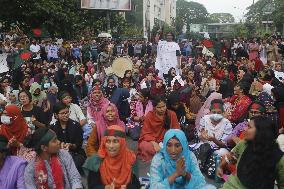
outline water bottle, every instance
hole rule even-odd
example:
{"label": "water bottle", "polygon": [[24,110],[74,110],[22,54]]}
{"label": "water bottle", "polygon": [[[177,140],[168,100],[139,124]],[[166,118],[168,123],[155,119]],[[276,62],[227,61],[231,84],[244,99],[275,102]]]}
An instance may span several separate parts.
{"label": "water bottle", "polygon": [[222,182],[222,178],[218,177],[217,172],[219,166],[221,162],[221,156],[217,154],[215,154],[215,182],[217,183],[221,183]]}

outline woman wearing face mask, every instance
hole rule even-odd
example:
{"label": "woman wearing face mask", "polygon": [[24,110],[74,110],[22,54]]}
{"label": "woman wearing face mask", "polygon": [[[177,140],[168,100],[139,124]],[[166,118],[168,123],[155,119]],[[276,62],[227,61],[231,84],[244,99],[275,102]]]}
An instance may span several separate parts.
{"label": "woman wearing face mask", "polygon": [[40,128],[27,139],[26,138],[25,145],[30,148],[34,148],[37,154],[35,158],[27,165],[24,175],[26,188],[31,189],[47,188],[82,189],[81,177],[78,171],[70,154],[65,150],[60,150],[60,143],[57,138],[55,132],[47,128]]}
{"label": "woman wearing face mask", "polygon": [[27,162],[21,158],[19,157],[10,155],[10,151],[7,147],[8,143],[8,141],[5,137],[0,135],[0,182],[1,188],[8,189],[15,189],[13,188],[22,189],[26,189],[24,181],[24,172]]}
{"label": "woman wearing face mask", "polygon": [[0,130],[0,135],[2,135],[8,139],[9,143],[9,147],[15,156],[18,148],[20,147],[28,133],[28,127],[23,117],[19,108],[15,105],[7,105],[1,116],[1,122],[2,124]]}
{"label": "woman wearing face mask", "polygon": [[164,97],[163,97],[158,96],[153,99],[152,104],[153,102],[153,110],[149,112],[148,113],[145,117],[139,140],[138,143],[138,157],[143,161],[147,161],[145,162],[151,161],[156,152],[159,152],[161,148],[159,143],[163,142],[164,135],[167,130],[172,128],[176,129],[180,129],[180,127],[176,114],[172,111],[167,109],[166,103],[167,103]]}
{"label": "woman wearing face mask", "polygon": [[210,188],[216,188],[206,185],[205,179],[200,170],[198,166],[197,160],[195,156],[189,149],[187,140],[185,134],[180,130],[175,129],[171,129],[166,132],[163,142],[163,147],[160,152],[155,155],[151,163],[150,172],[150,188],[176,189],[189,188],[200,189],[205,187],[209,189]]}
{"label": "woman wearing face mask", "polygon": [[30,150],[32,149],[28,149],[23,146],[24,139],[29,135],[31,131],[29,130],[25,120],[22,114],[21,115],[21,110],[15,105],[7,105],[1,116],[1,122],[2,124],[0,128],[0,135],[2,135],[9,141],[8,146],[13,155],[15,155],[20,156],[27,160],[29,160],[33,158],[35,154]]}
{"label": "woman wearing face mask", "polygon": [[119,118],[118,110],[117,109],[115,105],[111,103],[108,104],[108,105],[104,107],[101,111],[102,113],[102,117],[98,120],[97,120],[95,126],[94,124],[93,129],[89,138],[88,141],[86,148],[86,152],[88,156],[91,156],[97,152],[101,143],[101,141],[105,131],[109,126],[114,125],[118,125],[122,128],[125,129],[125,125]]}
{"label": "woman wearing face mask", "polygon": [[194,148],[197,148],[195,152],[196,156],[200,161],[200,166],[202,171],[206,173],[208,177],[214,177],[215,173],[215,162],[213,153],[222,155],[225,152],[227,152],[226,148],[227,146],[225,142],[226,137],[231,134],[232,130],[232,126],[229,120],[223,117],[224,111],[223,104],[222,100],[212,100],[210,110],[211,113],[201,118],[200,123],[200,127],[198,133],[199,138],[201,142]]}
{"label": "woman wearing face mask", "polygon": [[232,174],[228,179],[224,185],[222,189],[231,189],[235,188],[242,189],[273,189],[275,185],[275,179],[277,182],[278,188],[284,188],[284,158],[283,154],[275,140],[277,136],[275,132],[275,125],[269,118],[262,117],[255,117],[250,120],[249,125],[245,132],[245,140],[238,143],[236,147],[229,153],[224,155],[224,157],[217,171],[218,176],[222,177],[226,170],[228,165],[236,165],[236,174]]}
{"label": "woman wearing face mask", "polygon": [[104,135],[101,140],[100,148],[99,149],[98,154],[93,156],[87,160],[83,166],[88,178],[88,189],[125,189],[127,188],[132,189],[140,189],[140,184],[137,178],[133,172],[133,165],[135,164],[136,158],[135,154],[127,148],[126,143],[126,135],[124,129],[116,125],[114,125],[109,127],[105,130]]}
{"label": "woman wearing face mask", "polygon": [[202,106],[199,110],[196,116],[195,125],[196,125],[196,129],[199,129],[200,125],[200,121],[202,117],[210,113],[211,102],[216,99],[222,99],[222,94],[215,92],[211,94],[206,100]]}

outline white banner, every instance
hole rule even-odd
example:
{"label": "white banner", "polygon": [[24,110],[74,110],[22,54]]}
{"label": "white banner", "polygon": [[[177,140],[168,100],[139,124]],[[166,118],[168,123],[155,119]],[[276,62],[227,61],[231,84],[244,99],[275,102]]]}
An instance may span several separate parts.
{"label": "white banner", "polygon": [[95,9],[108,10],[112,10],[127,11],[131,10],[131,0],[81,0],[81,8],[86,9]]}
{"label": "white banner", "polygon": [[0,73],[8,72],[9,70],[6,59],[7,59],[8,54],[6,53],[2,53],[4,54],[0,54]]}

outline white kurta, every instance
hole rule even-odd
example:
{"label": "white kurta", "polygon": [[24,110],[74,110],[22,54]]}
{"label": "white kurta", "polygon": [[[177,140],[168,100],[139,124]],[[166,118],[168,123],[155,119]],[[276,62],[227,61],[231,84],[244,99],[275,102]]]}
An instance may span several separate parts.
{"label": "white kurta", "polygon": [[163,74],[168,74],[169,69],[173,67],[174,68],[176,69],[178,75],[179,73],[179,69],[177,69],[178,63],[176,53],[177,50],[180,51],[180,49],[179,45],[175,42],[159,41],[157,49],[157,60],[156,58],[155,68],[159,70],[159,77],[162,78],[163,78]]}

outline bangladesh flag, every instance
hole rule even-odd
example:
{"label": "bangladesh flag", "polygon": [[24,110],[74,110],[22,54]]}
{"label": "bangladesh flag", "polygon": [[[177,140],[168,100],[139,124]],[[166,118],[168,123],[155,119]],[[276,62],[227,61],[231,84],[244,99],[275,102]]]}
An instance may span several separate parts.
{"label": "bangladesh flag", "polygon": [[16,52],[9,55],[10,56],[10,60],[12,60],[9,64],[10,69],[13,70],[17,69],[18,68],[26,61],[30,60],[30,59],[32,55],[33,54],[29,51],[24,49],[23,50],[19,50],[19,52]]}
{"label": "bangladesh flag", "polygon": [[31,57],[32,53],[29,51],[22,51],[24,52],[20,53],[20,58],[24,61],[29,60]]}
{"label": "bangladesh flag", "polygon": [[32,31],[32,36],[35,38],[48,38],[50,36],[47,30],[43,27],[41,28],[34,28],[30,31]]}

